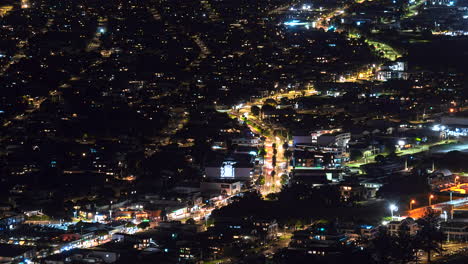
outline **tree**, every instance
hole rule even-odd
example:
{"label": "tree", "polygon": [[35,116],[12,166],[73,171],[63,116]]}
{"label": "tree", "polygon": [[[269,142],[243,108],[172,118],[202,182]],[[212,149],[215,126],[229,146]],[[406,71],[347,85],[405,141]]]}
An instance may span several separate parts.
{"label": "tree", "polygon": [[266,195],[266,199],[269,200],[278,200],[278,194],[276,193],[268,193],[270,194]]}
{"label": "tree", "polygon": [[428,209],[426,213],[422,218],[418,219],[418,224],[420,228],[416,236],[416,240],[418,244],[418,248],[426,252],[428,257],[428,263],[432,262],[431,261],[431,253],[434,252],[441,253],[443,250],[441,243],[442,243],[444,237],[442,231],[438,227],[438,222],[439,218],[437,214],[432,209]]}
{"label": "tree", "polygon": [[125,225],[126,228],[131,228],[135,227],[135,224],[130,222],[127,222]]}
{"label": "tree", "polygon": [[354,161],[361,159],[363,156],[362,152],[359,150],[354,149],[350,151],[350,158],[353,162]]}
{"label": "tree", "polygon": [[260,185],[264,185],[265,183],[265,177],[262,175],[260,175],[257,180],[257,184]]}
{"label": "tree", "polygon": [[379,162],[379,163],[384,161],[385,159],[386,158],[382,155],[378,155],[373,159],[377,162]]}
{"label": "tree", "polygon": [[266,150],[263,148],[258,151],[258,156],[259,156],[263,158],[266,154]]}
{"label": "tree", "polygon": [[138,228],[143,230],[148,228],[150,226],[149,222],[145,222],[147,221],[143,222],[142,222],[137,225]]}
{"label": "tree", "polygon": [[192,218],[188,218],[190,219],[187,219],[185,223],[187,224],[194,225],[196,223],[194,219]]}
{"label": "tree", "polygon": [[264,105],[269,105],[273,107],[276,107],[277,106],[277,102],[273,99],[269,98],[270,99],[266,99],[264,103]]}
{"label": "tree", "polygon": [[275,110],[276,108],[268,104],[266,104],[262,106],[261,111],[262,115],[267,114],[272,114]]}
{"label": "tree", "polygon": [[384,151],[388,154],[390,154],[395,153],[396,149],[395,144],[391,142],[387,142],[384,147],[385,147]]}
{"label": "tree", "polygon": [[281,177],[281,184],[283,185],[287,184],[288,180],[289,180],[289,176],[286,174],[282,174]]}
{"label": "tree", "polygon": [[254,105],[255,106],[252,106],[250,110],[251,110],[251,114],[255,116],[258,116],[260,113],[260,109],[259,107]]}
{"label": "tree", "polygon": [[95,235],[100,237],[108,235],[110,233],[106,230],[97,230],[95,233]]}
{"label": "tree", "polygon": [[410,235],[408,226],[403,223],[398,231],[398,235],[392,236],[385,227],[381,227],[378,231],[375,237],[370,241],[369,246],[369,250],[374,256],[378,263],[399,263],[403,264],[405,263],[409,263],[417,259],[416,253],[417,249],[415,245],[415,239]]}
{"label": "tree", "polygon": [[392,249],[392,256],[395,262],[403,264],[411,262],[417,260],[417,254],[416,242],[414,237],[410,235],[409,228],[407,224],[403,223],[398,231],[398,235],[394,239],[394,243]]}
{"label": "tree", "polygon": [[284,153],[284,157],[288,159],[291,158],[292,154],[293,153],[289,150],[285,150]]}
{"label": "tree", "polygon": [[282,97],[280,100],[280,104],[285,105],[289,104],[290,103],[288,99],[286,97]]}
{"label": "tree", "polygon": [[391,257],[389,253],[389,249],[392,248],[393,239],[386,228],[380,228],[377,233],[375,237],[371,241],[369,247],[371,251],[375,257],[378,263],[386,264],[391,262]]}

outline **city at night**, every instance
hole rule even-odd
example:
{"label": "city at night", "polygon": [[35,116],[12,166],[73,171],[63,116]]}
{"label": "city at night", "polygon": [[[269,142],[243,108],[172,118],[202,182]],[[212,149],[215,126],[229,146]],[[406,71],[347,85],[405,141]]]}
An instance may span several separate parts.
{"label": "city at night", "polygon": [[468,264],[468,0],[27,0],[0,0],[0,264],[430,264]]}

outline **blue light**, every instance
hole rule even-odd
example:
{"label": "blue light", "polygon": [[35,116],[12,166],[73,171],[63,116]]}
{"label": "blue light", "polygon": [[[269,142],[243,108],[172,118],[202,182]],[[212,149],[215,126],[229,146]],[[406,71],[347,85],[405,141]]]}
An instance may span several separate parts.
{"label": "blue light", "polygon": [[305,22],[301,22],[300,20],[291,20],[286,22],[285,21],[284,25],[289,26],[307,25],[309,23]]}

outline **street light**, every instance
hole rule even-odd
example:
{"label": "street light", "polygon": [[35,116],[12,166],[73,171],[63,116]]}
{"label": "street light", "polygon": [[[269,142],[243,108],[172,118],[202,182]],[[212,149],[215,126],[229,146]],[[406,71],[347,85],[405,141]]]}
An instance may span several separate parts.
{"label": "street light", "polygon": [[404,140],[400,140],[397,142],[400,147],[400,148],[404,146],[406,143]]}
{"label": "street light", "polygon": [[429,197],[429,206],[431,206],[431,202],[434,197],[435,196],[431,194]]}
{"label": "street light", "polygon": [[393,221],[393,212],[398,210],[398,207],[394,204],[390,204],[389,208],[391,212],[391,217]]}
{"label": "street light", "polygon": [[460,178],[461,177],[457,176],[455,178],[455,184],[458,185],[458,183]]}
{"label": "street light", "polygon": [[417,203],[416,202],[414,199],[410,201],[410,210],[413,210],[413,204]]}

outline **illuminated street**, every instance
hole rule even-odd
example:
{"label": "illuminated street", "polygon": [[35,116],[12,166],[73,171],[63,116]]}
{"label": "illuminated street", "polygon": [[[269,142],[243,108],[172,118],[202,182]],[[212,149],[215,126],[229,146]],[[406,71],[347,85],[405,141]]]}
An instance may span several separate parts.
{"label": "illuminated street", "polygon": [[354,264],[468,264],[468,74],[466,64],[468,60],[468,1],[424,0],[393,1],[357,0],[346,1],[224,0],[169,1],[2,0],[0,4],[0,253],[0,263],[55,264],[148,264]]}

